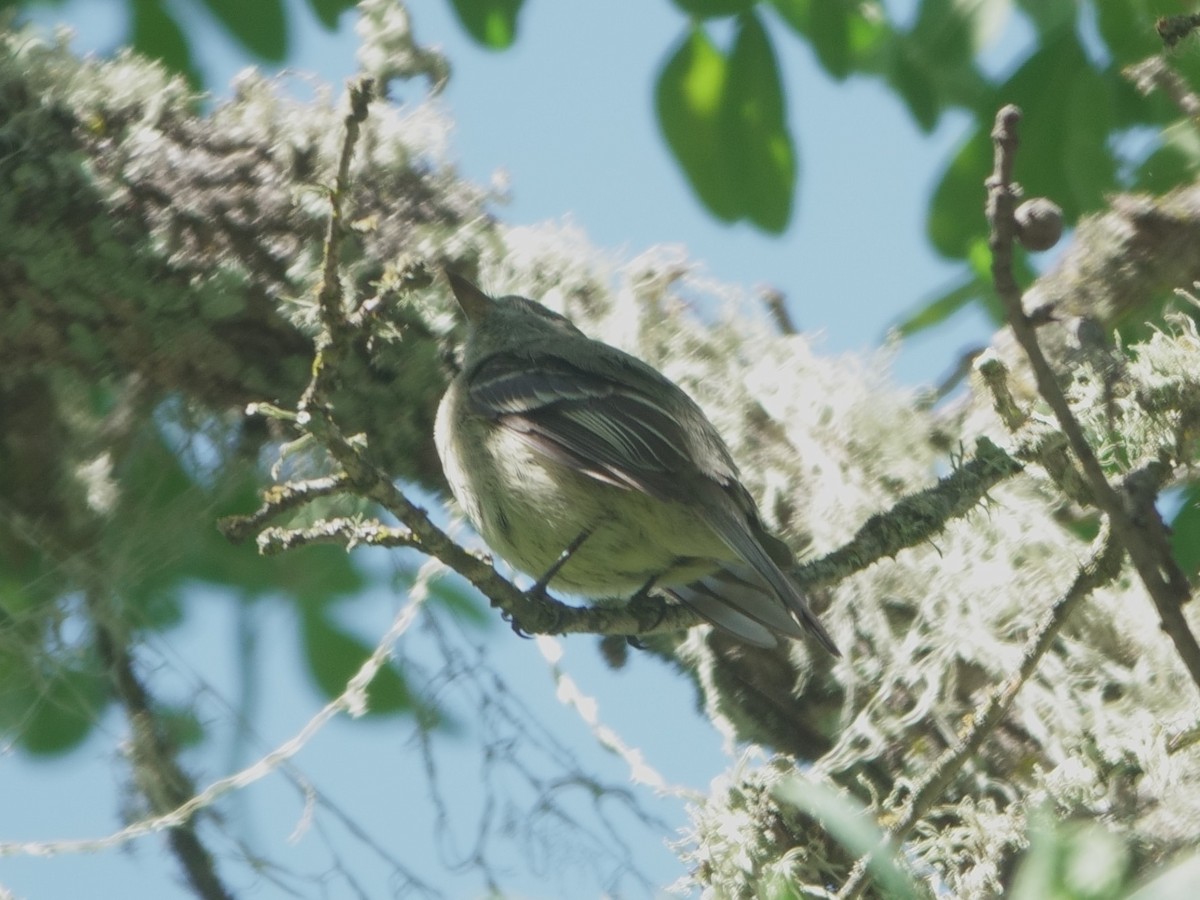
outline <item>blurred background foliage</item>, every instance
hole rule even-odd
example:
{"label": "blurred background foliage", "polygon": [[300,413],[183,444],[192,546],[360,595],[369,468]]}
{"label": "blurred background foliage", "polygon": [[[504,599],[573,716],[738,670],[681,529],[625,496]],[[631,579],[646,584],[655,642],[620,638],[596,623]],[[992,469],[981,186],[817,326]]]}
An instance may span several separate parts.
{"label": "blurred background foliage", "polygon": [[[931,197],[926,219],[929,242],[940,255],[964,263],[958,281],[899,323],[910,334],[939,323],[968,304],[979,304],[999,323],[986,273],[985,226],[980,210],[980,186],[991,165],[990,126],[995,109],[1006,103],[1017,103],[1032,120],[1061,122],[1061,130],[1030,130],[1022,149],[1022,182],[1030,195],[1053,196],[1069,223],[1100,207],[1106,192],[1140,190],[1160,192],[1190,177],[1200,162],[1200,144],[1189,129],[1178,128],[1180,112],[1166,96],[1140,96],[1122,70],[1162,50],[1162,42],[1151,26],[1159,17],[1188,11],[1182,0],[917,0],[913,3],[846,0],[668,0],[681,12],[678,43],[665,49],[656,85],[649,85],[664,142],[705,210],[722,222],[744,221],[775,235],[788,228],[802,183],[802,139],[787,120],[785,96],[804,87],[784,84],[776,48],[787,42],[804,43],[831,79],[870,78],[886,86],[922,131],[929,133],[951,112],[967,113],[975,123],[946,166]],[[225,0],[126,0],[127,44],[205,87],[194,63],[195,49],[173,9],[189,4],[202,6],[224,27],[227,38],[264,63],[283,63],[291,53],[289,16],[301,10],[329,30],[355,5],[351,0],[307,0],[302,6],[271,0],[248,4]],[[503,52],[519,40],[524,0],[447,0],[469,37],[485,48]],[[1029,39],[1017,66],[994,72],[986,53],[1014,11],[1027,23]],[[1173,54],[1171,64],[1188,84],[1200,84],[1200,53],[1184,48]],[[60,0],[0,0],[0,8],[56,4]]]}

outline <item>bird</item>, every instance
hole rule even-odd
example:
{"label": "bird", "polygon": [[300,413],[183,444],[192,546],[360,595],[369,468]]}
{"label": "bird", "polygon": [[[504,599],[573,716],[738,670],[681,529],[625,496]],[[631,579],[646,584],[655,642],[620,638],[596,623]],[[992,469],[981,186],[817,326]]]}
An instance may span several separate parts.
{"label": "bird", "polygon": [[468,323],[460,368],[448,386],[437,413],[434,438],[446,478],[460,509],[492,550],[516,568],[538,579],[536,584],[588,598],[626,598],[657,589],[747,645],[769,648],[810,635],[829,653],[840,657],[839,648],[784,570],[795,562],[789,547],[768,531],[725,442],[702,410],[683,389],[637,357],[585,335],[570,320],[533,300],[518,296],[491,297],[465,277],[446,270],[447,281]]}

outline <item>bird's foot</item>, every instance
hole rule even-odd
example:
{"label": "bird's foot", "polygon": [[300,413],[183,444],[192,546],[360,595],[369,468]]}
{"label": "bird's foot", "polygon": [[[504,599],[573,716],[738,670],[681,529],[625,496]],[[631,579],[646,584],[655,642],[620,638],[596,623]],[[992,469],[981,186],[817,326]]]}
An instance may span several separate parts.
{"label": "bird's foot", "polygon": [[[651,593],[658,577],[653,575],[628,601],[630,609],[638,620],[639,625],[644,632],[653,631],[662,622],[665,612],[661,599],[652,597]],[[630,646],[640,650],[649,649],[640,635],[626,635],[626,641]],[[653,621],[647,621],[648,617],[642,614],[653,611]]]}

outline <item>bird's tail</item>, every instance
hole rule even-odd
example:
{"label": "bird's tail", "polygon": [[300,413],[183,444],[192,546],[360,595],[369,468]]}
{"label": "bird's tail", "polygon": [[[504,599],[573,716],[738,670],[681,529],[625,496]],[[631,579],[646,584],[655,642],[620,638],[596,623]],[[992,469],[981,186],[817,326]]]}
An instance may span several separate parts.
{"label": "bird's tail", "polygon": [[663,588],[665,592],[715,625],[748,644],[766,648],[778,647],[780,635],[795,639],[803,638],[805,632],[779,601],[772,589],[747,566],[738,563],[729,565],[691,583]]}
{"label": "bird's tail", "polygon": [[[768,544],[779,553],[790,555],[783,544],[764,532],[758,536],[753,532],[745,516],[731,508],[709,518],[709,523],[722,540],[770,589],[774,596],[760,599],[747,592],[728,592],[722,596],[735,612],[787,637],[797,637],[796,621],[803,626],[834,656],[842,655],[829,633],[809,607],[805,598],[781,569],[767,549]],[[712,621],[716,621],[710,614],[694,607]],[[787,620],[791,627],[782,627],[782,620]],[[736,573],[738,566],[726,566]]]}

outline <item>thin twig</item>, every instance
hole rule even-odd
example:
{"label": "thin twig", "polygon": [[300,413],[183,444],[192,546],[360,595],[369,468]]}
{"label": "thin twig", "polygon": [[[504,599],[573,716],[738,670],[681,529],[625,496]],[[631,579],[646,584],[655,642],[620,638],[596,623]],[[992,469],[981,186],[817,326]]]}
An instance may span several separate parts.
{"label": "thin twig", "polygon": [[[131,730],[131,755],[137,787],[155,814],[167,813],[183,804],[195,791],[193,783],[179,764],[175,749],[164,733],[147,689],[137,675],[128,647],[111,626],[99,600],[93,594],[87,602],[95,626],[97,651],[112,679],[115,693],[126,715]],[[172,852],[183,868],[190,886],[203,900],[231,900],[232,896],[219,877],[213,857],[198,835],[195,818],[191,815],[172,826],[167,836]]]}
{"label": "thin twig", "polygon": [[119,847],[141,836],[184,826],[199,812],[210,807],[222,796],[232,791],[244,788],[270,774],[298,753],[333,718],[344,711],[356,717],[366,710],[366,688],[391,657],[391,648],[413,623],[422,601],[419,595],[400,611],[391,627],[339,696],[330,701],[290,739],[242,770],[215,781],[177,807],[159,815],[148,817],[103,838],[40,842],[0,842],[0,857],[20,855],[43,856],[61,853],[95,853]]}
{"label": "thin twig", "polygon": [[[949,786],[966,763],[1005,717],[1022,686],[1026,683],[1074,610],[1084,598],[1119,575],[1124,550],[1114,539],[1106,523],[1094,542],[1091,556],[1080,568],[1073,583],[1047,613],[1024,652],[1018,669],[1006,679],[970,717],[968,729],[933,765],[926,776],[913,787],[896,820],[888,830],[880,848],[858,860],[837,895],[837,900],[850,900],[861,895],[867,884],[868,866],[875,853],[895,851]],[[898,787],[885,805],[887,809],[898,809],[902,798]]]}
{"label": "thin twig", "polygon": [[304,505],[318,498],[347,491],[349,484],[343,475],[332,475],[304,481],[289,482],[272,486],[263,491],[263,505],[250,515],[228,516],[217,523],[221,531],[232,543],[240,543],[263,528],[266,522],[275,517]]}
{"label": "thin twig", "polygon": [[368,77],[361,77],[351,84],[349,94],[350,110],[343,120],[345,129],[334,186],[330,194],[330,216],[325,233],[321,288],[318,295],[318,303],[323,325],[331,333],[330,338],[336,339],[338,330],[345,327],[345,311],[342,304],[343,299],[339,277],[341,241],[344,235],[344,212],[341,200],[348,195],[350,183],[350,167],[363,124],[366,120],[370,104],[374,97],[374,81]]}
{"label": "thin twig", "polygon": [[1114,534],[1128,554],[1154,602],[1163,625],[1194,682],[1200,687],[1200,648],[1183,615],[1181,606],[1191,598],[1190,585],[1172,556],[1165,526],[1153,503],[1153,498],[1122,496],[1110,484],[1037,341],[1036,331],[1023,309],[1022,294],[1013,274],[1013,244],[1016,228],[1014,213],[1020,192],[1013,179],[1013,174],[1020,109],[1010,105],[999,110],[992,134],[995,150],[994,172],[987,182],[988,192],[989,247],[992,254],[992,277],[1015,337],[1028,358],[1040,394],[1053,411],[1081,467],[1097,506],[1108,516]]}
{"label": "thin twig", "polygon": [[[438,559],[472,583],[523,632],[530,634],[586,634],[647,636],[684,630],[704,621],[688,609],[656,596],[644,596],[624,605],[574,607],[543,593],[523,591],[498,573],[488,558],[464,549],[432,522],[425,510],[415,504],[366,457],[358,445],[344,437],[327,415],[310,415],[306,427],[344,469],[336,483],[377,503],[406,525],[401,530],[375,522],[336,518],[301,529],[265,529],[258,538],[260,553],[277,553],[307,543],[338,543],[350,548],[357,544],[411,547]],[[875,562],[930,539],[954,519],[976,507],[994,485],[1020,471],[1023,465],[986,439],[979,440],[975,456],[933,486],[901,499],[887,512],[869,518],[850,542],[826,555],[794,568],[792,575],[803,589],[839,581]]]}
{"label": "thin twig", "polygon": [[1156,89],[1161,90],[1173,101],[1183,114],[1193,119],[1200,119],[1200,98],[1190,88],[1186,80],[1175,71],[1161,55],[1155,55],[1139,63],[1125,67],[1122,71],[1122,75],[1133,84],[1138,91],[1147,96]]}
{"label": "thin twig", "polygon": [[761,292],[763,301],[780,334],[785,335],[797,335],[799,331],[787,307],[785,295],[778,289],[771,287],[764,287]]}
{"label": "thin twig", "polygon": [[410,529],[388,526],[375,520],[352,519],[338,517],[320,520],[310,527],[293,529],[277,528],[266,528],[257,536],[257,544],[260,554],[265,556],[276,555],[303,546],[315,544],[336,544],[349,550],[358,545],[385,547],[413,547],[419,545],[419,541]]}
{"label": "thin twig", "polygon": [[374,96],[374,84],[372,79],[363,76],[350,85],[350,109],[344,120],[345,131],[335,182],[329,194],[330,214],[323,243],[322,277],[316,298],[323,330],[318,338],[311,379],[297,406],[297,424],[304,426],[318,405],[327,402],[331,387],[330,380],[336,376],[341,361],[348,351],[348,323],[340,277],[340,250],[345,228],[345,213],[343,202],[349,192],[351,164],[355,148]]}
{"label": "thin twig", "polygon": [[976,367],[984,386],[992,396],[993,409],[1016,438],[1011,454],[1023,462],[1035,462],[1041,465],[1057,486],[1067,496],[1084,507],[1094,506],[1090,488],[1071,459],[1067,440],[1061,431],[1040,418],[1032,418],[1015,400],[1008,383],[1008,369],[998,356],[988,352]]}
{"label": "thin twig", "polygon": [[1025,425],[1029,417],[1027,412],[1020,407],[1011,392],[1008,382],[1008,368],[998,356],[988,352],[976,363],[975,368],[992,397],[993,408],[1009,431],[1015,433]]}
{"label": "thin twig", "polygon": [[[112,599],[92,558],[92,549],[71,547],[37,523],[16,516],[18,527],[9,530],[71,571],[77,583],[84,585],[84,603],[92,626],[97,654],[112,684],[113,693],[128,721],[130,732],[130,758],[135,784],[152,812],[161,813],[171,809],[195,792],[193,783],[178,761],[176,749],[164,732],[150,692],[137,673],[124,628],[117,614],[107,607]],[[172,821],[167,843],[196,894],[206,900],[227,900],[232,896],[225,888],[217,871],[215,861],[198,834],[193,814]],[[0,844],[0,856],[5,855],[5,847],[16,847],[31,855],[49,855],[63,847],[63,842],[39,843]]]}
{"label": "thin twig", "polygon": [[690,610],[657,597],[644,597],[635,602],[617,606],[574,607],[541,593],[525,592],[499,574],[488,559],[464,549],[432,522],[425,510],[415,504],[355,446],[344,437],[329,418],[316,414],[307,425],[318,440],[341,466],[358,491],[390,512],[409,529],[411,537],[406,543],[441,561],[471,582],[496,606],[503,610],[522,631],[532,634],[594,633],[600,634],[647,635],[686,629],[704,621]]}
{"label": "thin twig", "polygon": [[[392,530],[386,537],[377,532],[379,539],[411,546],[438,559],[468,579],[505,612],[521,632],[550,634],[576,632],[639,635],[685,629],[703,621],[689,610],[652,596],[620,607],[573,607],[542,594],[525,593],[498,574],[489,562],[458,546],[369,459],[359,440],[345,437],[335,422],[328,402],[340,363],[349,352],[351,326],[339,279],[340,245],[344,227],[343,199],[349,190],[350,165],[362,122],[366,117],[373,90],[369,78],[351,85],[351,110],[345,121],[346,132],[336,181],[330,195],[330,217],[323,248],[323,274],[318,300],[323,328],[318,340],[310,381],[297,406],[295,423],[324,447],[343,470],[340,479],[393,514],[409,531]],[[361,535],[342,524],[323,532],[318,528],[294,533],[270,531],[260,545],[268,551],[280,544],[338,540],[351,543]]]}

